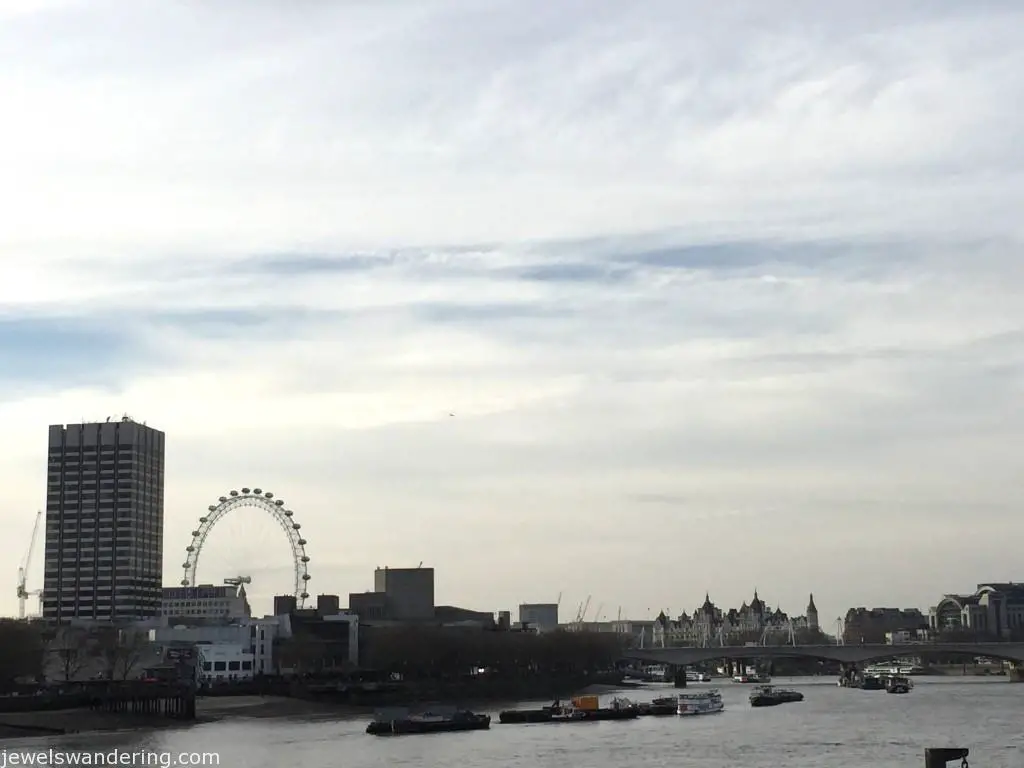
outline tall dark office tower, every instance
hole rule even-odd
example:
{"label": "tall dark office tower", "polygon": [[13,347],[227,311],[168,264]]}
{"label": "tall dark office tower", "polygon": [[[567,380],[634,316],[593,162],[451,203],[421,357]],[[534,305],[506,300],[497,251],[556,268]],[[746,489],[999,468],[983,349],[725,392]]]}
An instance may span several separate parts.
{"label": "tall dark office tower", "polygon": [[126,621],[159,616],[162,590],[165,434],[126,417],[108,422],[50,426],[47,481],[46,544],[42,618],[62,623],[73,619]]}

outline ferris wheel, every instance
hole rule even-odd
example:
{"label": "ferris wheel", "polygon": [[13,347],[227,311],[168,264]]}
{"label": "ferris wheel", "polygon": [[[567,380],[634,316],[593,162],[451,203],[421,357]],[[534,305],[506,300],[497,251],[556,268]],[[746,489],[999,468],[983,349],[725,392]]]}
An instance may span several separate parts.
{"label": "ferris wheel", "polygon": [[241,491],[231,490],[228,495],[219,497],[218,503],[209,506],[207,514],[199,518],[199,525],[193,530],[191,543],[186,549],[187,555],[182,567],[184,571],[181,586],[196,586],[196,572],[202,548],[213,526],[231,511],[245,507],[253,507],[267,512],[284,530],[291,548],[294,565],[294,594],[298,606],[302,608],[309,597],[308,584],[311,577],[308,572],[308,564],[310,560],[305,551],[307,540],[301,536],[301,525],[294,520],[294,513],[285,507],[283,500],[275,498],[273,493],[264,491],[259,488],[242,488]]}

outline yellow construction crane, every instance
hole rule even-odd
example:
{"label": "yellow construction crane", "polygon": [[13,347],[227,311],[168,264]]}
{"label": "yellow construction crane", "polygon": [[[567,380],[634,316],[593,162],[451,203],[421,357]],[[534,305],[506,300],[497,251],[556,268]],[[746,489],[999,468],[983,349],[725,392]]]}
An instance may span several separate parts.
{"label": "yellow construction crane", "polygon": [[30,567],[33,554],[43,513],[39,509],[36,516],[27,552],[18,571],[17,594],[19,602],[19,619],[26,619],[26,602],[28,597],[37,595],[42,603],[42,590],[28,591],[26,587],[27,573]]}

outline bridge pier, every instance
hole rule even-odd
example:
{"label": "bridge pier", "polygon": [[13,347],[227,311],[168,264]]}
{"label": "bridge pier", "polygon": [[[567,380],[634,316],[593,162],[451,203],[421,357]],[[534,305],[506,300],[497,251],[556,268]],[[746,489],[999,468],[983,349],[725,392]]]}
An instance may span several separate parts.
{"label": "bridge pier", "polygon": [[674,666],[670,668],[674,687],[678,689],[687,687],[686,670],[686,666]]}
{"label": "bridge pier", "polygon": [[1008,681],[1012,683],[1020,683],[1024,682],[1024,667],[1019,663],[1011,663],[1008,672]]}

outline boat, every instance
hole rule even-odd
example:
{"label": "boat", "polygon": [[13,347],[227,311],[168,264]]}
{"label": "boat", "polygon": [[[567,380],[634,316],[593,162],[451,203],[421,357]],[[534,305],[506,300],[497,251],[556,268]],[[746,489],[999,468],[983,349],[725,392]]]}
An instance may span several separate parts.
{"label": "boat", "polygon": [[707,673],[693,670],[687,670],[685,673],[685,678],[687,682],[710,682],[711,678]]}
{"label": "boat", "polygon": [[640,716],[661,716],[676,715],[678,710],[678,696],[658,697],[649,702],[639,703],[637,706]]}
{"label": "boat", "polygon": [[636,719],[640,713],[638,705],[631,700],[621,697],[613,698],[608,707],[599,707],[599,697],[595,695],[573,697],[571,711],[583,713],[579,719],[587,721],[604,720],[617,720]]}
{"label": "boat", "polygon": [[769,685],[763,685],[751,692],[749,699],[752,707],[763,707],[774,706],[786,703],[791,703],[803,701],[804,697],[803,693],[790,689],[781,688]]}
{"label": "boat", "polygon": [[717,713],[724,710],[724,705],[720,692],[716,689],[691,693],[682,693],[677,696],[677,714],[681,716],[688,716]]}
{"label": "boat", "polygon": [[754,673],[745,673],[733,677],[733,681],[737,683],[750,684],[765,684],[770,683],[771,679],[770,676]]}
{"label": "boat", "polygon": [[885,678],[874,674],[865,674],[862,676],[844,676],[840,677],[837,683],[840,687],[852,688],[866,690],[885,690]]}
{"label": "boat", "polygon": [[401,709],[383,710],[376,714],[373,721],[366,727],[366,733],[379,736],[390,735],[406,735],[464,731],[485,730],[490,727],[491,718],[487,715],[474,713],[469,711],[446,707],[442,709],[413,714]]}
{"label": "boat", "polygon": [[504,710],[499,713],[499,723],[504,724],[517,724],[550,722],[562,709],[560,703],[556,701],[553,705],[535,709],[519,710]]}
{"label": "boat", "polygon": [[565,705],[556,700],[552,705],[538,709],[524,710],[507,710],[499,713],[499,723],[504,724],[547,723],[636,719],[642,712],[642,706],[624,698],[614,698],[608,707],[600,707],[598,695],[572,697],[571,704]]}
{"label": "boat", "polygon": [[909,677],[898,675],[893,675],[886,679],[885,689],[888,693],[899,694],[905,694],[910,692],[913,688],[913,684]]}
{"label": "boat", "polygon": [[864,675],[855,687],[865,690],[881,690],[885,689],[885,681],[881,676],[871,675]]}

